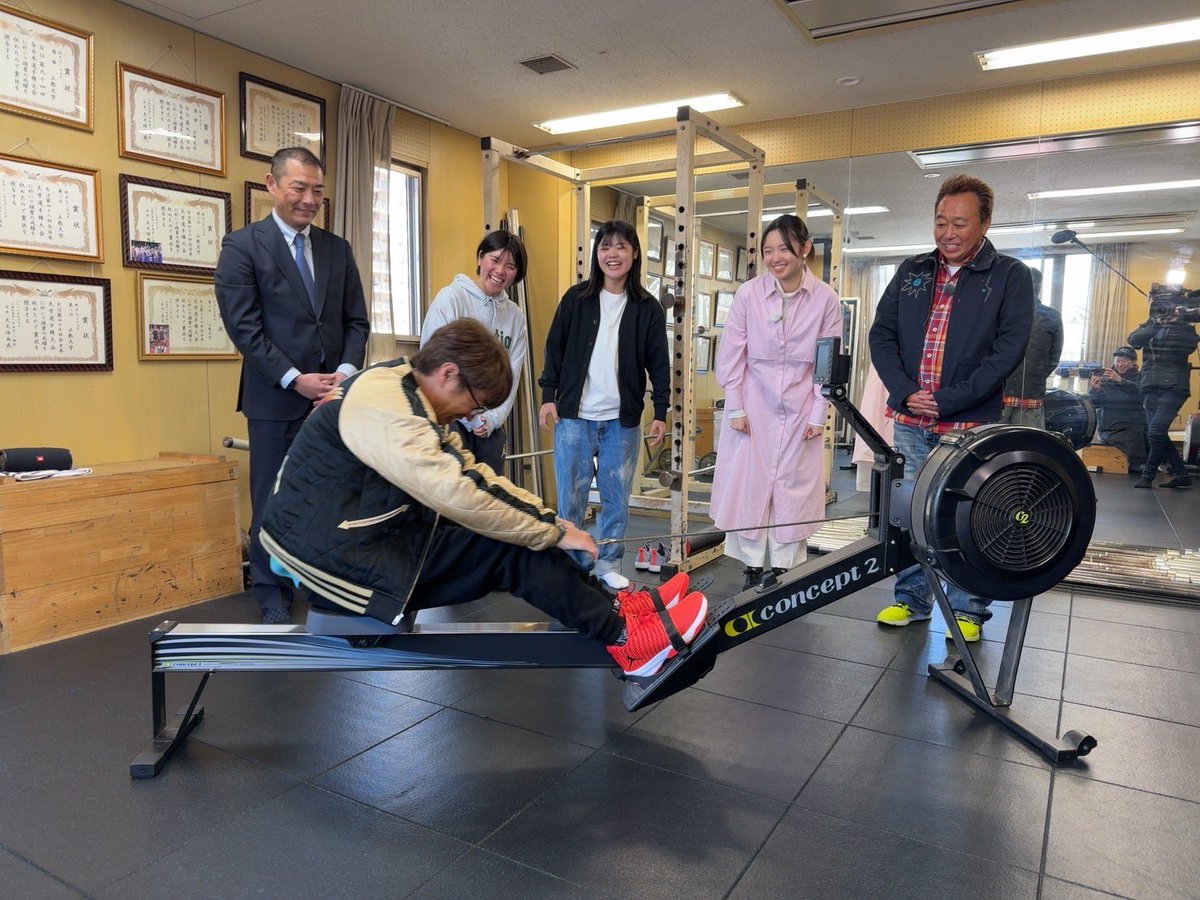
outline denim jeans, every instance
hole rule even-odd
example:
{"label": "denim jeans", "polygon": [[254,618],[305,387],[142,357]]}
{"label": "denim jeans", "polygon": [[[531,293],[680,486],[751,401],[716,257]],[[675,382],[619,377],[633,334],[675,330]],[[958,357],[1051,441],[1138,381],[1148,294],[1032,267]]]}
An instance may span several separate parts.
{"label": "denim jeans", "polygon": [[[559,517],[578,525],[583,521],[590,484],[595,476],[601,501],[598,516],[598,540],[624,538],[628,519],[628,505],[637,463],[641,431],[639,427],[623,427],[617,419],[598,422],[575,418],[561,418],[555,428],[555,451],[554,455]],[[619,570],[625,547],[621,542],[602,546],[594,568],[597,574]],[[593,564],[589,555],[581,551],[569,551],[584,569],[591,569]]]}
{"label": "denim jeans", "polygon": [[1167,387],[1150,387],[1142,390],[1143,403],[1147,419],[1148,455],[1142,467],[1142,477],[1153,478],[1159,466],[1165,464],[1170,474],[1177,476],[1188,474],[1179,452],[1169,437],[1169,428],[1190,394],[1186,387],[1175,388]]}
{"label": "denim jeans", "polygon": [[[894,429],[894,448],[905,457],[904,477],[909,480],[915,478],[920,465],[939,442],[940,435],[919,427],[896,423]],[[923,616],[931,613],[934,602],[932,590],[921,567],[914,565],[897,573],[895,584],[895,599],[908,605],[913,612]],[[961,613],[980,623],[987,621],[992,615],[988,608],[990,600],[975,598],[957,586],[942,580],[942,585],[952,609],[957,613]]]}

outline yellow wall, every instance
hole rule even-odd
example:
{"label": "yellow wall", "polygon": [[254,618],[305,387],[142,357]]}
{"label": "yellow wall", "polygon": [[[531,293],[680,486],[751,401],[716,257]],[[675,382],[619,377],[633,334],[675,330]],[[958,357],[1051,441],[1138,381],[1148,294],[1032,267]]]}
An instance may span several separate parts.
{"label": "yellow wall", "polygon": [[[26,139],[14,154],[88,166],[100,169],[103,264],[91,264],[0,254],[0,269],[106,277],[112,285],[113,372],[103,373],[40,373],[3,375],[5,394],[0,432],[4,446],[51,445],[69,447],[78,465],[156,456],[160,450],[223,452],[219,443],[226,434],[245,436],[244,420],[235,408],[239,362],[138,361],[136,271],[122,267],[119,173],[230,192],[234,228],[244,225],[244,180],[262,180],[268,164],[239,156],[238,72],[244,70],[327,99],[327,135],[336,132],[338,86],[108,0],[48,0],[37,5],[39,14],[95,33],[95,131],[90,133],[0,111],[0,125],[5,151]],[[221,91],[225,93],[227,177],[219,178],[118,157],[116,66],[118,60]]]}

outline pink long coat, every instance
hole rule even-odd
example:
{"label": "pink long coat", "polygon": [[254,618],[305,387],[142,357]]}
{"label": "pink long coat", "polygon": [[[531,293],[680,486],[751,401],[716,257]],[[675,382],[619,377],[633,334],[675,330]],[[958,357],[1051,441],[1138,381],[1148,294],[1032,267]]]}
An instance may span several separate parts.
{"label": "pink long coat", "polygon": [[[842,321],[838,296],[806,269],[800,292],[787,302],[782,320],[775,322],[782,304],[774,276],[766,273],[742,285],[736,293],[720,341],[716,375],[725,392],[725,408],[713,484],[711,513],[718,529],[764,526],[772,504],[776,523],[821,519],[824,515],[823,439],[803,440],[805,423],[824,427],[827,404],[811,378],[817,338],[842,335]],[[817,530],[818,524],[776,529],[775,538],[785,542],[800,542]],[[729,412],[744,409],[750,425],[749,436],[729,426]],[[761,538],[764,531],[746,532],[753,539]]]}

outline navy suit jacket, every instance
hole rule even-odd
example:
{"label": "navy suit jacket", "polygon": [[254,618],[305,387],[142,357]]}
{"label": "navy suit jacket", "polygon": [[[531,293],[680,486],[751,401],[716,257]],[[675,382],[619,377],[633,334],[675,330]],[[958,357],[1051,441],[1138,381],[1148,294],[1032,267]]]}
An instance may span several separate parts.
{"label": "navy suit jacket", "polygon": [[280,388],[279,381],[293,366],[302,373],[333,372],[343,363],[362,369],[370,327],[361,281],[350,246],[344,239],[314,226],[310,229],[317,307],[314,311],[284,237],[272,215],[225,236],[215,274],[216,295],[226,330],[243,356],[238,407],[248,418],[281,421],[303,418],[311,408],[311,401],[294,391]]}

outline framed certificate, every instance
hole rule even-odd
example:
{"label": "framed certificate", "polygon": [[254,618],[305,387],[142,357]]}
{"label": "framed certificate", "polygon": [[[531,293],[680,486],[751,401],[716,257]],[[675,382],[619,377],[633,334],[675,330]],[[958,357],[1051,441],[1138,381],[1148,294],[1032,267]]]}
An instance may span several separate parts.
{"label": "framed certificate", "polygon": [[735,295],[733,291],[719,290],[717,294],[716,307],[714,321],[714,325],[719,328],[724,327]]}
{"label": "framed certificate", "polygon": [[728,247],[718,246],[717,252],[716,269],[716,279],[721,281],[732,282],[734,278],[735,265],[734,250]]}
{"label": "framed certificate", "polygon": [[[245,217],[244,224],[248,225],[261,220],[270,215],[274,204],[273,198],[264,184],[245,180]],[[329,198],[325,196],[323,200],[322,221],[318,226],[329,231],[331,217],[331,207]]]}
{"label": "framed certificate", "polygon": [[120,178],[124,266],[189,274],[211,274],[215,269],[223,238],[232,228],[231,194],[179,184],[139,178],[123,174]]}
{"label": "framed certificate", "polygon": [[238,354],[224,327],[216,299],[215,286],[213,280],[138,272],[139,360],[163,360],[176,359],[208,360],[239,359]]}
{"label": "framed certificate", "polygon": [[325,99],[240,71],[239,80],[241,156],[269,162],[278,150],[290,147],[305,147],[325,163]]}
{"label": "framed certificate", "polygon": [[113,370],[111,315],[111,288],[109,279],[0,270],[0,371],[109,371]]}
{"label": "framed certificate", "polygon": [[695,327],[701,327],[707,329],[711,328],[712,321],[711,317],[712,313],[712,297],[710,293],[700,291],[697,295],[694,323]]}
{"label": "framed certificate", "polygon": [[711,338],[703,336],[698,336],[695,338],[694,351],[694,369],[697,374],[704,374],[709,371],[711,356]]}
{"label": "framed certificate", "polygon": [[743,246],[738,246],[736,252],[736,261],[735,280],[739,282],[745,282],[748,278],[748,267],[747,248]]}
{"label": "framed certificate", "polygon": [[103,262],[100,223],[100,187],[98,170],[0,154],[0,251],[17,254],[98,262]]}
{"label": "framed certificate", "polygon": [[121,156],[222,176],[226,173],[224,97],[223,93],[118,62],[119,152]]}
{"label": "framed certificate", "polygon": [[698,276],[702,278],[712,278],[714,273],[715,249],[715,245],[711,242],[700,240],[699,245],[698,268]]}
{"label": "framed certificate", "polygon": [[650,216],[647,223],[646,258],[651,261],[660,261],[663,257],[664,221]]}
{"label": "framed certificate", "polygon": [[0,104],[1,109],[93,132],[94,87],[93,34],[7,5],[0,10]]}

